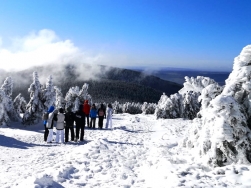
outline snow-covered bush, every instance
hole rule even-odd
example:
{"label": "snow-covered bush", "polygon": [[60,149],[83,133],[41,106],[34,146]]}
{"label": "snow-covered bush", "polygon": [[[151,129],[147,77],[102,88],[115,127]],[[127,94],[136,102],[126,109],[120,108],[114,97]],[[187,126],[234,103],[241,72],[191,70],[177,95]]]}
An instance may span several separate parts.
{"label": "snow-covered bush", "polygon": [[33,124],[39,120],[41,119],[42,114],[44,110],[44,106],[42,101],[41,99],[42,97],[41,86],[37,72],[33,72],[33,82],[28,89],[28,91],[30,94],[30,100],[28,104],[27,105],[25,113],[24,113],[22,121],[23,121],[23,124],[29,125]]}
{"label": "snow-covered bush", "polygon": [[153,103],[150,103],[144,102],[142,106],[142,113],[145,114],[154,114],[157,104]]}

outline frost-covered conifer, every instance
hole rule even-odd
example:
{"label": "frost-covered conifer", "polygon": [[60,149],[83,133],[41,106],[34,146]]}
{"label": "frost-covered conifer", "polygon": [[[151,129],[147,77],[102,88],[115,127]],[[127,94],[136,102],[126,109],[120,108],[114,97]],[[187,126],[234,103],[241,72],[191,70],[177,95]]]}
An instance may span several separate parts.
{"label": "frost-covered conifer", "polygon": [[133,103],[135,102],[129,103],[131,102],[125,102],[127,103],[123,104],[123,113],[135,114],[139,114],[142,113],[142,104],[138,103]]}
{"label": "frost-covered conifer", "polygon": [[8,115],[7,112],[6,107],[8,103],[9,99],[6,95],[4,91],[1,88],[0,91],[0,126],[4,126],[7,125],[10,120]]}
{"label": "frost-covered conifer", "polygon": [[89,104],[92,104],[92,98],[90,94],[88,94],[88,84],[85,83],[80,91],[78,86],[77,86],[70,88],[68,92],[66,94],[65,99],[66,105],[65,103],[65,108],[69,108],[68,107],[72,108],[73,111],[77,111],[79,107],[79,105],[83,103],[85,99],[89,101]]}
{"label": "frost-covered conifer", "polygon": [[44,89],[43,87],[41,94],[42,92],[42,100],[44,107],[44,111],[47,111],[50,107],[50,106],[54,105],[56,98],[56,93],[53,85],[52,76],[50,75],[47,79],[47,81],[45,87]]}
{"label": "frost-covered conifer", "polygon": [[25,99],[23,99],[25,98],[21,96],[21,92],[20,94],[18,94],[14,100],[13,104],[15,113],[18,115],[17,117],[20,122],[22,119],[20,115],[21,114],[25,113],[27,103]]}
{"label": "frost-covered conifer", "polygon": [[[230,74],[222,93],[208,103],[207,98],[203,103],[203,108],[200,112],[202,119],[195,119],[195,122],[188,135],[184,140],[183,145],[192,149],[197,150],[203,160],[214,166],[220,166],[235,163],[247,163],[251,162],[251,146],[250,113],[250,96],[251,86],[250,82],[251,74],[251,45],[244,47],[240,55],[235,58],[232,74]],[[214,94],[213,96],[209,98],[214,98]],[[206,93],[210,93],[208,90]]]}
{"label": "frost-covered conifer", "polygon": [[13,86],[13,82],[11,77],[7,77],[4,82],[2,86],[1,87],[1,88],[4,92],[6,97],[5,108],[10,119],[10,120],[14,121],[18,121],[19,119],[19,113],[18,115],[14,109],[12,97]]}
{"label": "frost-covered conifer", "polygon": [[42,113],[44,109],[44,107],[43,103],[41,99],[42,98],[41,85],[39,81],[38,75],[37,72],[33,72],[33,82],[28,89],[28,91],[30,94],[30,100],[28,104],[27,105],[26,110],[23,116],[23,120],[22,120],[24,124],[29,125],[33,124],[40,119],[41,119]]}
{"label": "frost-covered conifer", "polygon": [[92,98],[90,94],[88,92],[89,84],[85,83],[84,84],[82,87],[82,88],[79,93],[79,99],[81,103],[82,101],[82,103],[86,100],[88,100],[89,104],[92,105]]}
{"label": "frost-covered conifer", "polygon": [[57,109],[62,108],[64,108],[65,104],[65,100],[61,91],[61,89],[55,86],[54,85],[54,89],[56,93],[56,97],[55,106]]}
{"label": "frost-covered conifer", "polygon": [[198,112],[198,117],[201,117],[201,113],[202,114],[204,109],[206,109],[209,105],[211,100],[212,100],[222,93],[223,87],[219,85],[217,84],[219,83],[214,83],[216,84],[211,84],[206,87],[202,90],[201,94],[198,98],[198,101],[202,102],[201,103],[201,109],[199,113]]}
{"label": "frost-covered conifer", "polygon": [[159,101],[155,111],[155,116],[158,118],[187,118],[192,119],[196,117],[200,109],[200,103],[198,100],[198,96],[199,98],[200,94],[204,88],[211,84],[217,84],[214,80],[207,77],[199,76],[198,75],[196,79],[192,77],[190,78],[186,76],[184,86],[178,93],[174,94],[169,97],[164,94],[161,96],[160,101]]}
{"label": "frost-covered conifer", "polygon": [[156,104],[154,103],[150,103],[144,102],[142,106],[142,113],[145,114],[154,114],[156,108]]}
{"label": "frost-covered conifer", "polygon": [[184,94],[183,95],[183,104],[184,108],[182,113],[181,111],[181,117],[191,119],[191,120],[195,118],[200,110],[200,106],[201,106],[198,100],[199,95],[200,96],[198,92],[197,92],[190,91]]}
{"label": "frost-covered conifer", "polygon": [[157,105],[155,112],[155,116],[158,118],[166,118],[164,119],[171,118],[178,118],[183,116],[183,110],[184,112],[183,103],[183,98],[181,94],[177,93],[169,97],[164,93],[161,97]]}
{"label": "frost-covered conifer", "polygon": [[216,82],[212,79],[208,77],[198,76],[197,77],[197,78],[192,77],[190,78],[186,76],[185,78],[184,87],[178,92],[181,94],[182,94],[186,93],[190,91],[197,92],[201,93],[202,89],[203,89],[209,85],[212,84],[216,84]]}
{"label": "frost-covered conifer", "polygon": [[122,111],[123,108],[123,105],[121,104],[117,101],[115,101],[112,105],[114,114],[115,114],[123,113],[123,109]]}
{"label": "frost-covered conifer", "polygon": [[1,89],[5,92],[6,96],[11,97],[12,96],[13,86],[13,82],[11,77],[7,77],[4,82],[2,86],[1,85]]}

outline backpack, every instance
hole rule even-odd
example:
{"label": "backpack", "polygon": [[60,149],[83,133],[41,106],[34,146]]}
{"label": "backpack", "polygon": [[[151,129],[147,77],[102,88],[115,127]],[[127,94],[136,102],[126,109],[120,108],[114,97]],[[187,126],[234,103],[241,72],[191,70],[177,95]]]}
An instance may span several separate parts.
{"label": "backpack", "polygon": [[48,120],[49,114],[48,112],[44,112],[42,118],[44,120]]}
{"label": "backpack", "polygon": [[98,113],[99,116],[104,116],[104,112],[103,109],[100,109]]}

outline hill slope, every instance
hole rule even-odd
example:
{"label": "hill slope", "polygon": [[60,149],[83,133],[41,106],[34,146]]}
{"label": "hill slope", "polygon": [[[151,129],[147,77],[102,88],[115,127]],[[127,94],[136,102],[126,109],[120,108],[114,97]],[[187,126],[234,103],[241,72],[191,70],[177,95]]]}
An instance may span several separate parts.
{"label": "hill slope", "polygon": [[27,90],[32,81],[32,73],[37,70],[41,84],[45,84],[46,79],[49,75],[53,75],[54,84],[62,89],[62,93],[65,95],[69,88],[74,86],[78,86],[81,88],[84,83],[89,83],[89,92],[92,96],[95,102],[113,102],[116,100],[120,102],[157,102],[164,91],[168,95],[178,92],[182,87],[182,86],[173,82],[163,80],[157,77],[143,74],[137,71],[103,66],[94,67],[89,65],[82,65],[81,67],[74,65],[67,65],[58,67],[54,65],[39,67],[34,67],[23,71],[15,72],[2,72],[1,77],[2,82],[7,76],[11,76],[14,80],[13,97],[20,93],[29,101],[29,95]]}

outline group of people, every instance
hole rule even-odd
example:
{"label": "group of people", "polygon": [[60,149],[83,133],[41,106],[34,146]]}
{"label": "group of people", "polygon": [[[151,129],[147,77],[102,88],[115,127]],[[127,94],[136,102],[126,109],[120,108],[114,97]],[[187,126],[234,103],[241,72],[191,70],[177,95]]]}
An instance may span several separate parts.
{"label": "group of people", "polygon": [[[113,112],[112,105],[108,104],[107,110],[103,104],[100,105],[100,108],[96,108],[95,104],[89,105],[88,100],[84,100],[84,104],[81,104],[76,112],[72,112],[71,108],[67,108],[65,113],[63,108],[56,109],[52,105],[48,110],[43,116],[43,122],[45,130],[44,135],[44,140],[48,143],[52,143],[53,139],[53,128],[56,127],[56,137],[55,142],[57,143],[62,142],[60,143],[69,142],[69,131],[71,135],[71,141],[79,141],[77,140],[84,141],[84,135],[85,123],[89,128],[96,129],[96,118],[98,118],[98,128],[103,129],[103,121],[106,117],[106,129],[112,129],[112,116]],[[74,124],[75,126],[75,132],[74,129]],[[90,122],[89,120],[90,117]]]}

